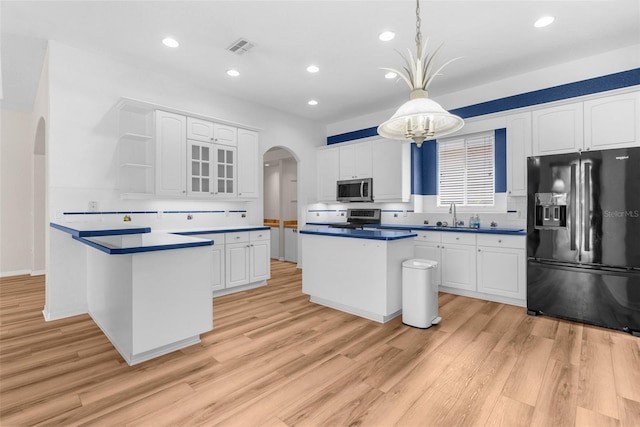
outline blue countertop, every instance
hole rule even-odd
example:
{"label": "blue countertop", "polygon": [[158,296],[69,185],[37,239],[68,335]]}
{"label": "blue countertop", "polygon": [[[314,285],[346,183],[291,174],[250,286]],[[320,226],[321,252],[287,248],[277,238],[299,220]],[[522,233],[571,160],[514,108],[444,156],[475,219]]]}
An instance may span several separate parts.
{"label": "blue countertop", "polygon": [[111,255],[120,255],[156,251],[188,248],[213,245],[214,241],[210,239],[199,238],[166,233],[145,233],[141,234],[106,235],[93,237],[84,237],[73,235],[73,239],[77,240],[94,248]]}
{"label": "blue countertop", "polygon": [[[396,224],[381,224],[377,225],[367,225],[367,228],[376,228],[382,230],[398,230],[402,231],[406,230],[415,231],[433,231],[454,232],[477,233],[493,234],[526,235],[526,229],[514,228],[486,227],[477,229],[465,227],[445,227],[433,225]],[[307,222],[307,226],[327,226],[332,223],[323,223]]]}
{"label": "blue countertop", "polygon": [[101,222],[87,222],[67,223],[63,225],[58,223],[50,222],[51,227],[70,234],[76,237],[83,237],[106,236],[134,234],[151,233],[151,227],[135,226],[129,223],[116,223],[108,224]]}
{"label": "blue countertop", "polygon": [[299,230],[299,234],[305,234],[338,237],[353,238],[379,240],[389,241],[417,237],[416,233],[404,231],[376,230],[366,230],[335,228],[317,228],[315,229],[305,229]]}

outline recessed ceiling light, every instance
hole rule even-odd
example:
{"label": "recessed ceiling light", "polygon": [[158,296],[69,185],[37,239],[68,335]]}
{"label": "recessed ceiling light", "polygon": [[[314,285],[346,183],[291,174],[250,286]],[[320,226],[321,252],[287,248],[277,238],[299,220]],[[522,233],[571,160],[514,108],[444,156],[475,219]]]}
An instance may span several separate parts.
{"label": "recessed ceiling light", "polygon": [[168,47],[175,48],[179,46],[179,43],[174,39],[170,37],[167,37],[162,40],[162,42],[163,44]]}
{"label": "recessed ceiling light", "polygon": [[385,31],[379,34],[379,39],[382,41],[389,41],[395,38],[395,33],[391,31]]}
{"label": "recessed ceiling light", "polygon": [[239,71],[235,69],[228,69],[226,72],[228,76],[236,77],[240,75]]}
{"label": "recessed ceiling light", "polygon": [[310,65],[307,67],[307,71],[310,73],[317,73],[319,71],[319,67],[318,67],[315,65]]}
{"label": "recessed ceiling light", "polygon": [[397,77],[397,73],[393,72],[387,72],[384,77],[387,79],[393,79]]}
{"label": "recessed ceiling light", "polygon": [[318,101],[313,99],[308,101],[308,105],[313,106],[314,106],[318,105]]}
{"label": "recessed ceiling light", "polygon": [[271,165],[269,163],[265,163],[264,165],[265,167],[269,167]]}
{"label": "recessed ceiling light", "polygon": [[534,27],[539,28],[545,27],[551,24],[555,19],[553,16],[544,16],[540,18],[534,23]]}

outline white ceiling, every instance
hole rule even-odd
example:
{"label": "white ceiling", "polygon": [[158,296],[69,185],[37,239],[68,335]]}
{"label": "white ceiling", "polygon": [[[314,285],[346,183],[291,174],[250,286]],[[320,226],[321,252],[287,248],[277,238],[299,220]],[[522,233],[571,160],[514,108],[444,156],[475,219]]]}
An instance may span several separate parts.
{"label": "white ceiling", "polygon": [[[301,0],[297,1],[7,1],[1,1],[3,108],[31,109],[46,43],[49,39],[117,58],[183,78],[216,91],[252,101],[324,123],[395,107],[408,98],[408,88],[403,82],[385,80],[381,67],[401,68],[402,60],[394,50],[415,50],[415,2],[410,0],[364,1]],[[542,1],[445,1],[421,0],[423,37],[430,37],[430,51],[444,41],[439,62],[458,57],[464,57],[448,66],[431,87],[430,95],[434,97],[526,72],[640,43],[640,0]],[[241,57],[225,49],[241,36],[256,44],[253,50]],[[545,13],[555,16],[555,22],[547,28],[535,29],[532,23]],[[376,36],[385,29],[394,30],[398,36],[391,42],[381,42]],[[182,44],[176,49],[165,48],[159,41],[169,34]],[[229,68],[238,68],[241,77],[230,78],[224,72]],[[320,66],[320,72],[310,75],[305,69],[311,63]],[[306,102],[313,97],[320,104],[311,108]]]}

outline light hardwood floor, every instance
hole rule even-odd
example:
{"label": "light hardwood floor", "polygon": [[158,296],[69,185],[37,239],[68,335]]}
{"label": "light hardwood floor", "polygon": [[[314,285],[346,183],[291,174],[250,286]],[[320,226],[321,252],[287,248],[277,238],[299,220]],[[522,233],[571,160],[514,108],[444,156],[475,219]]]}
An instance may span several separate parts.
{"label": "light hardwood floor", "polygon": [[529,317],[523,308],[446,294],[439,295],[442,324],[424,331],[402,325],[400,317],[383,325],[310,303],[301,292],[301,274],[293,264],[274,261],[268,287],[214,299],[214,330],[202,336],[201,344],[129,368],[87,314],[51,322],[43,321],[44,278],[23,276],[0,279],[0,426],[47,425],[126,425],[327,426],[331,425],[392,426],[640,426],[640,339],[623,333],[545,317]]}

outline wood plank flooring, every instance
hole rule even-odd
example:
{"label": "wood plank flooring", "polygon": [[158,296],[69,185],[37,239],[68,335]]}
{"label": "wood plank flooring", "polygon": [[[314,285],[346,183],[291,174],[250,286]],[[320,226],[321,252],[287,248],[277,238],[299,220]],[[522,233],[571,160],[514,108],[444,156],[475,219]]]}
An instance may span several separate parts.
{"label": "wood plank flooring", "polygon": [[640,339],[623,333],[545,317],[529,317],[523,308],[446,294],[439,295],[441,324],[427,330],[406,327],[398,317],[384,325],[310,303],[301,292],[301,272],[291,263],[272,261],[272,278],[266,287],[214,299],[214,330],[202,336],[202,343],[129,368],[88,315],[48,322],[43,321],[44,277],[19,276],[0,279],[0,426],[48,425],[145,426],[514,426],[640,426]]}

